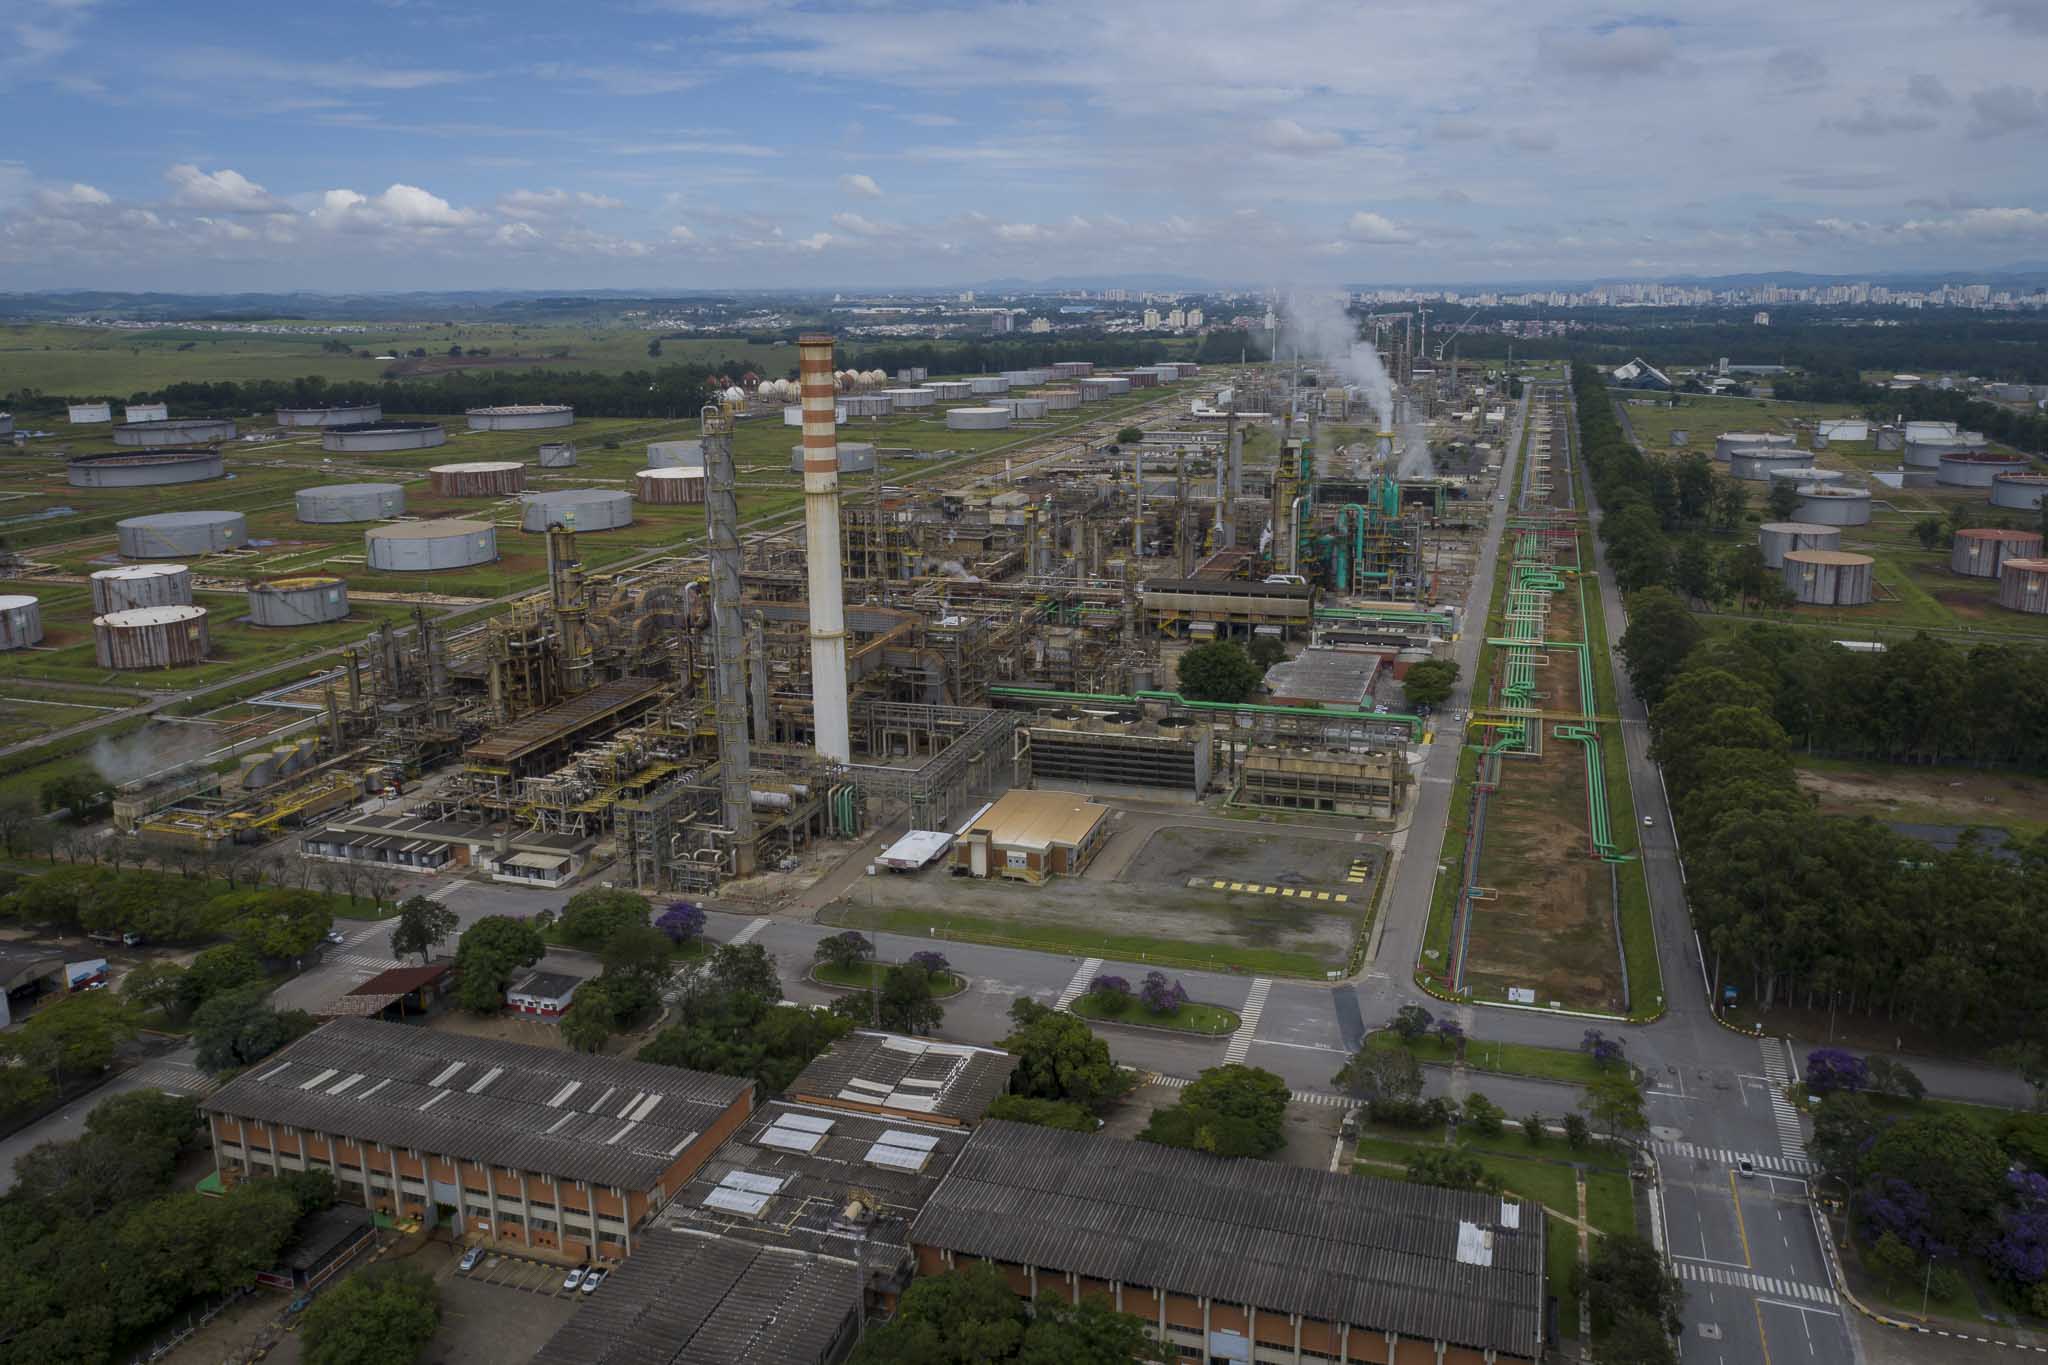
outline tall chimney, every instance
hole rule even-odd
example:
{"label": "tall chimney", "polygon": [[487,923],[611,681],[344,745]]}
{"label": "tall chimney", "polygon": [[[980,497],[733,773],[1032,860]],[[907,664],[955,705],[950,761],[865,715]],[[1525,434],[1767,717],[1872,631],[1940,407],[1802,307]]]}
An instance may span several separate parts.
{"label": "tall chimney", "polygon": [[814,724],[817,753],[831,762],[848,763],[851,759],[847,661],[842,590],[841,537],[835,411],[834,341],[830,335],[806,334],[799,339],[803,423],[802,440]]}

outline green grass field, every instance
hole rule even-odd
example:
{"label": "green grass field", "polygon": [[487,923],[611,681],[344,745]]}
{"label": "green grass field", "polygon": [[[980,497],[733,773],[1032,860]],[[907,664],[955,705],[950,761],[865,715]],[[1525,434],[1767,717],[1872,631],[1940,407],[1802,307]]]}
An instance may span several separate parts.
{"label": "green grass field", "polygon": [[1095,934],[1056,923],[1037,924],[943,912],[902,909],[877,909],[845,905],[831,909],[829,923],[895,933],[1024,948],[1194,970],[1242,970],[1252,974],[1323,979],[1328,965],[1322,957],[1304,952],[1190,942],[1166,938],[1123,934]]}
{"label": "green grass field", "polygon": [[1190,1001],[1168,1014],[1156,1014],[1134,1001],[1127,1001],[1120,1009],[1106,1008],[1101,994],[1091,993],[1075,1000],[1069,1008],[1076,1014],[1089,1019],[1175,1030],[1208,1036],[1218,1036],[1235,1032],[1241,1023],[1239,1016],[1229,1009]]}
{"label": "green grass field", "polygon": [[[893,963],[870,962],[851,967],[844,967],[831,963],[820,962],[812,965],[810,972],[813,978],[822,984],[854,990],[863,990],[879,988]],[[967,988],[965,979],[951,972],[942,972],[932,978],[933,995],[942,998],[959,994]]]}
{"label": "green grass field", "polygon": [[[1466,1039],[1463,1062],[1470,1070],[1587,1084],[1598,1077],[1601,1071],[1588,1053],[1506,1041]],[[1421,1061],[1449,1065],[1457,1059],[1456,1048],[1431,1033],[1415,1040],[1398,1040]],[[1391,1036],[1382,1031],[1378,1036]]]}

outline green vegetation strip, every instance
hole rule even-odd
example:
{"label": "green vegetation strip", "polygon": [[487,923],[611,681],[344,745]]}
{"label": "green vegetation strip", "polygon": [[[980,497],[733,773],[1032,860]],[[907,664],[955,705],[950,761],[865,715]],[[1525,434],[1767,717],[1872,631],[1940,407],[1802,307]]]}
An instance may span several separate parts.
{"label": "green vegetation strip", "polygon": [[1135,999],[1128,1000],[1121,1009],[1105,1009],[1101,995],[1093,993],[1077,998],[1070,1007],[1073,1013],[1092,1020],[1174,1030],[1210,1036],[1233,1034],[1241,1025],[1240,1016],[1226,1008],[1189,1001],[1168,1014],[1154,1013]]}
{"label": "green vegetation strip", "polygon": [[[810,972],[813,979],[821,985],[856,990],[880,988],[889,969],[898,963],[870,962],[850,967],[820,962],[812,965]],[[930,981],[934,998],[943,998],[958,994],[966,989],[966,980],[954,972],[946,971],[935,974]]]}
{"label": "green vegetation strip", "polygon": [[1099,934],[1056,923],[1028,923],[905,909],[877,910],[841,906],[827,913],[826,923],[905,934],[1102,958],[1193,970],[1228,970],[1236,968],[1259,975],[1321,979],[1335,965],[1311,953],[1192,942],[1143,936]]}
{"label": "green vegetation strip", "polygon": [[[1467,1039],[1461,1063],[1472,1070],[1587,1085],[1600,1076],[1603,1070],[1588,1053],[1512,1042]],[[1397,1040],[1421,1062],[1453,1064],[1460,1060],[1455,1047],[1432,1034],[1414,1040]]]}
{"label": "green vegetation strip", "polygon": [[1577,1341],[1580,1332],[1578,1296],[1572,1290],[1577,1262],[1577,1229],[1555,1215],[1546,1215],[1545,1292],[1559,1304],[1559,1336],[1566,1341]]}

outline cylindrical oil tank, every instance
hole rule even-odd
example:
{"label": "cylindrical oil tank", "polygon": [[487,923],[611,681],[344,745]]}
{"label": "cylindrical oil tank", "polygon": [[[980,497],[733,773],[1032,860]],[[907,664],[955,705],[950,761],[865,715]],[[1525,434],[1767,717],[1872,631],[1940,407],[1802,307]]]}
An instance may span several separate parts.
{"label": "cylindrical oil tank", "polygon": [[971,377],[968,381],[970,396],[991,396],[1006,393],[1011,385],[1007,379],[999,375]]}
{"label": "cylindrical oil tank", "polygon": [[1107,392],[1112,396],[1120,396],[1128,394],[1132,388],[1132,382],[1128,376],[1120,375],[1111,375],[1103,378],[1102,382],[1108,386]]}
{"label": "cylindrical oil tank", "polygon": [[1944,453],[1941,457],[1936,479],[1939,484],[1947,486],[1991,489],[1998,474],[2029,472],[2032,463],[2026,456],[1998,454],[1982,451]]}
{"label": "cylindrical oil tank", "polygon": [[336,426],[362,426],[377,424],[383,416],[380,402],[368,402],[314,407],[278,408],[275,413],[276,424],[282,427],[321,428]]}
{"label": "cylindrical oil tank", "polygon": [[404,487],[395,483],[371,482],[319,486],[300,490],[294,495],[298,521],[315,524],[344,523],[393,518],[404,515],[406,506]]}
{"label": "cylindrical oil tank", "polygon": [[[840,442],[836,445],[839,473],[858,473],[871,472],[877,468],[877,449],[872,443],[856,442]],[[803,446],[791,447],[791,473],[802,473]]]}
{"label": "cylindrical oil tank", "polygon": [[209,651],[208,611],[191,604],[130,609],[97,616],[93,622],[96,661],[100,667],[130,670],[192,666],[201,662]]}
{"label": "cylindrical oil tank", "polygon": [[1201,367],[1198,363],[1185,361],[1175,362],[1181,379],[1193,378],[1199,375]]}
{"label": "cylindrical oil tank", "polygon": [[110,422],[112,418],[111,405],[105,402],[68,405],[67,412],[69,424],[93,424]]}
{"label": "cylindrical oil tank", "polygon": [[27,595],[8,594],[0,596],[0,651],[19,649],[40,643],[44,634],[40,614],[39,598]]}
{"label": "cylindrical oil tank", "polygon": [[2048,474],[2025,472],[2006,472],[1994,475],[1989,498],[1990,504],[1997,507],[2024,510],[2037,510],[2041,505],[2044,492],[2048,492]]}
{"label": "cylindrical oil tank", "polygon": [[636,495],[642,503],[657,505],[702,505],[706,499],[706,475],[701,467],[670,467],[639,471],[636,477]]}
{"label": "cylindrical oil tank", "polygon": [[1902,452],[1904,447],[1905,439],[1903,430],[1895,426],[1883,426],[1876,430],[1874,437],[1875,449],[1880,452]]}
{"label": "cylindrical oil tank", "polygon": [[1152,388],[1159,386],[1160,378],[1156,372],[1148,370],[1131,370],[1114,377],[1124,380],[1127,388]]}
{"label": "cylindrical oil tank", "polygon": [[971,385],[965,381],[934,381],[926,385],[933,393],[936,402],[958,402],[968,400],[972,395]]}
{"label": "cylindrical oil tank", "polygon": [[960,430],[986,430],[1008,428],[1012,423],[1013,415],[1009,407],[955,407],[946,413],[946,424],[949,429]]}
{"label": "cylindrical oil tank", "polygon": [[923,384],[928,377],[928,368],[921,367],[900,367],[896,372],[895,378],[899,383],[910,384]]}
{"label": "cylindrical oil tank", "polygon": [[475,431],[527,430],[564,427],[573,425],[574,409],[568,405],[548,404],[519,404],[468,409],[465,414],[469,429]]}
{"label": "cylindrical oil tank", "polygon": [[1908,439],[1903,442],[1902,463],[1909,467],[1927,469],[1938,469],[1942,458],[1949,454],[1982,453],[1987,445],[1982,433],[1962,432],[1933,439]]}
{"label": "cylindrical oil tank", "polygon": [[1079,380],[1077,387],[1081,401],[1085,403],[1100,401],[1109,397],[1118,391],[1114,386],[1118,381],[1108,377],[1086,377]]}
{"label": "cylindrical oil tank", "polygon": [[1770,568],[1782,568],[1785,554],[1791,551],[1812,549],[1838,550],[1841,542],[1841,531],[1839,527],[1797,522],[1774,522],[1763,524],[1759,529],[1759,544],[1763,561]]}
{"label": "cylindrical oil tank", "polygon": [[1721,434],[1715,438],[1713,458],[1719,461],[1727,461],[1734,451],[1752,448],[1776,447],[1789,449],[1795,446],[1795,438],[1790,435],[1774,433],[1754,433],[1733,432]]}
{"label": "cylindrical oil tank", "polygon": [[67,462],[67,482],[73,487],[98,488],[170,485],[220,478],[224,471],[223,458],[217,450],[210,448],[192,449],[154,449],[132,454],[126,453],[76,457]]}
{"label": "cylindrical oil tank", "polygon": [[[803,408],[799,405],[787,405],[782,408],[782,419],[785,426],[800,428],[803,424]],[[835,403],[835,424],[843,424],[849,415],[848,400],[841,399]]]}
{"label": "cylindrical oil tank", "polygon": [[2008,529],[1972,528],[1956,531],[1951,554],[1951,570],[1960,575],[1988,578],[1998,578],[2001,564],[2007,559],[2039,559],[2042,553],[2044,537],[2039,532]]}
{"label": "cylindrical oil tank", "polygon": [[328,426],[322,432],[323,450],[340,453],[388,452],[432,448],[445,444],[447,434],[440,424],[432,422],[405,422],[381,420],[369,423]]}
{"label": "cylindrical oil tank", "polygon": [[1834,441],[1852,441],[1859,442],[1869,440],[1871,432],[1868,420],[1857,418],[1820,419],[1816,425],[1816,434]]}
{"label": "cylindrical oil tank", "polygon": [[1050,368],[1029,368],[1001,372],[1012,388],[1029,387],[1046,383],[1051,377]]}
{"label": "cylindrical oil tank", "polygon": [[1047,414],[1048,409],[1044,399],[1035,397],[1018,397],[1002,400],[1000,404],[1010,410],[1015,420],[1042,420]]}
{"label": "cylindrical oil tank", "polygon": [[128,422],[115,427],[111,433],[115,445],[140,448],[159,449],[232,440],[237,436],[236,423],[230,419],[195,418]]}
{"label": "cylindrical oil tank", "polygon": [[2031,614],[2048,614],[2048,559],[2030,559],[2008,558],[2001,564],[1998,587],[1998,602],[2002,607]]}
{"label": "cylindrical oil tank", "polygon": [[181,564],[128,565],[97,571],[89,578],[95,613],[102,614],[146,607],[191,604],[192,580],[189,568]]}
{"label": "cylindrical oil tank", "polygon": [[459,569],[497,560],[496,530],[491,524],[461,519],[408,522],[374,528],[365,533],[366,557],[370,569],[405,572]]}
{"label": "cylindrical oil tank", "polygon": [[1728,474],[1732,479],[1747,481],[1767,481],[1775,470],[1800,468],[1811,462],[1808,452],[1781,447],[1747,447],[1732,451],[1728,458]]}
{"label": "cylindrical oil tank", "polygon": [[346,582],[338,577],[318,575],[273,580],[255,585],[249,595],[251,624],[263,627],[291,627],[327,623],[344,619],[349,612]]}
{"label": "cylindrical oil tank", "polygon": [[1774,468],[1769,471],[1769,479],[1773,485],[1778,483],[1805,484],[1834,484],[1844,482],[1847,476],[1844,471],[1829,469],[1808,465],[1799,465],[1781,468]]}
{"label": "cylindrical oil tank", "polygon": [[1959,430],[1956,423],[1940,420],[1911,420],[1904,423],[1903,435],[1905,442],[1935,443],[1949,440],[1957,436]]}
{"label": "cylindrical oil tank", "polygon": [[1035,390],[1029,396],[1045,401],[1047,413],[1071,411],[1080,407],[1081,397],[1079,390],[1073,387],[1053,387]]}
{"label": "cylindrical oil tank", "polygon": [[572,443],[554,442],[542,444],[539,448],[537,462],[540,468],[562,468],[575,467],[578,463],[577,447]]}
{"label": "cylindrical oil tank", "polygon": [[1091,376],[1095,365],[1089,361],[1067,361],[1055,363],[1050,367],[1054,378],[1076,379]]}
{"label": "cylindrical oil tank", "polygon": [[705,466],[702,440],[677,440],[664,442],[650,443],[647,447],[647,467],[652,468],[680,467],[701,469]]}
{"label": "cylindrical oil tank", "polygon": [[1873,595],[1873,560],[1869,556],[1833,550],[1788,550],[1782,568],[1784,585],[1798,603],[1810,605],[1837,606],[1858,606],[1870,603]]}
{"label": "cylindrical oil tank", "polygon": [[894,409],[893,400],[884,393],[868,393],[848,396],[841,405],[848,418],[877,418],[891,415]]}
{"label": "cylindrical oil tank", "polygon": [[521,495],[523,530],[543,533],[550,525],[560,525],[572,531],[591,532],[627,527],[633,522],[632,497],[626,491],[587,488],[528,492]]}
{"label": "cylindrical oil tank", "polygon": [[14,419],[12,414],[7,412],[0,412],[0,436],[11,436],[14,431]]}
{"label": "cylindrical oil tank", "polygon": [[116,522],[119,551],[125,558],[180,558],[235,548],[247,543],[246,519],[240,512],[208,510],[149,514]]}
{"label": "cylindrical oil tank", "polygon": [[525,488],[525,465],[510,461],[478,461],[430,467],[430,485],[433,493],[442,496],[479,496],[516,494]]}
{"label": "cylindrical oil tank", "polygon": [[892,404],[892,411],[905,411],[931,408],[936,398],[930,388],[920,387],[882,389],[880,396],[888,398]]}
{"label": "cylindrical oil tank", "polygon": [[123,408],[123,423],[159,422],[170,420],[167,404],[160,403],[130,403]]}
{"label": "cylindrical oil tank", "polygon": [[1866,525],[1871,520],[1872,496],[1867,490],[1832,484],[1810,484],[1798,486],[1799,501],[1796,518],[1800,521],[1840,526]]}

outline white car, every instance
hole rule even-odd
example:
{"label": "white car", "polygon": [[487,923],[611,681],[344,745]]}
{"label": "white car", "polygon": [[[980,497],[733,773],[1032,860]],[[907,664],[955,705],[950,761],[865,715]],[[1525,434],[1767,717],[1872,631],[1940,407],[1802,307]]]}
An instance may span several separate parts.
{"label": "white car", "polygon": [[577,1291],[583,1282],[587,1271],[580,1265],[569,1270],[562,1283],[562,1290],[567,1291]]}
{"label": "white car", "polygon": [[593,1269],[585,1277],[581,1286],[581,1293],[587,1295],[593,1293],[606,1278],[608,1272],[602,1269]]}
{"label": "white car", "polygon": [[337,930],[330,929],[325,936],[326,941],[330,944],[335,945],[344,945],[346,941],[345,937]]}
{"label": "white car", "polygon": [[1647,815],[1641,818],[1643,825],[1647,827],[1654,826],[1654,818]]}

